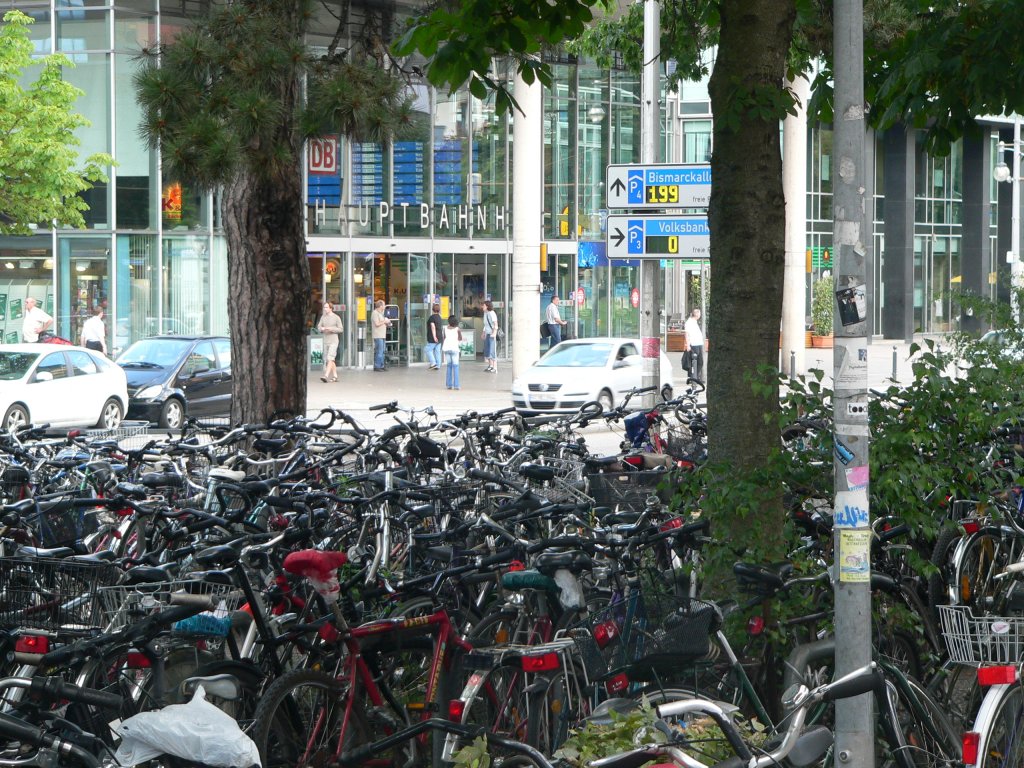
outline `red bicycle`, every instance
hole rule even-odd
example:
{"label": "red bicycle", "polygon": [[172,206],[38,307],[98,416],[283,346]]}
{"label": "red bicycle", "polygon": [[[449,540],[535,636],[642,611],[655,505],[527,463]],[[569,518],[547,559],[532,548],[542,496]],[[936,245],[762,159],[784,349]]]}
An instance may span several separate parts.
{"label": "red bicycle", "polygon": [[431,718],[453,696],[455,658],[472,647],[455,631],[447,612],[441,609],[429,615],[384,619],[349,628],[337,604],[339,588],[336,570],[348,561],[344,553],[306,550],[289,554],[284,561],[285,571],[307,578],[332,609],[333,619],[325,634],[338,644],[340,652],[335,669],[309,668],[288,671],[268,687],[257,708],[251,734],[260,751],[263,768],[313,768],[336,764],[390,766],[431,762],[443,747],[443,734],[432,740],[429,730],[366,759],[351,755],[354,750],[365,756],[367,745],[387,737],[418,721]]}

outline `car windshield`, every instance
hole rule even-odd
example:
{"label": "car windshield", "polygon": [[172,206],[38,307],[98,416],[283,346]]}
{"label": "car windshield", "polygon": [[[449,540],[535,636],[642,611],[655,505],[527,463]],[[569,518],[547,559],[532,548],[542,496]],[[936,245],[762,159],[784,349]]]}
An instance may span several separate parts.
{"label": "car windshield", "polygon": [[561,344],[557,346],[538,361],[537,366],[542,367],[602,367],[606,366],[612,347],[610,343],[582,343],[578,344]]}
{"label": "car windshield", "polygon": [[39,356],[39,353],[17,352],[0,352],[0,380],[17,380],[22,378]]}
{"label": "car windshield", "polygon": [[120,355],[117,361],[121,365],[137,363],[146,363],[163,367],[168,367],[177,363],[192,345],[190,341],[178,339],[144,339],[133,344]]}

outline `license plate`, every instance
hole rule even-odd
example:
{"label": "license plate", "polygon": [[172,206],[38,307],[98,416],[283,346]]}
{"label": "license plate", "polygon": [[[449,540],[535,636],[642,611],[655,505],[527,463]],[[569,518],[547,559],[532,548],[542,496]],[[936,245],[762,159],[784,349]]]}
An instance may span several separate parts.
{"label": "license plate", "polygon": [[547,403],[554,402],[555,398],[553,395],[538,394],[531,396],[531,401],[539,403]]}

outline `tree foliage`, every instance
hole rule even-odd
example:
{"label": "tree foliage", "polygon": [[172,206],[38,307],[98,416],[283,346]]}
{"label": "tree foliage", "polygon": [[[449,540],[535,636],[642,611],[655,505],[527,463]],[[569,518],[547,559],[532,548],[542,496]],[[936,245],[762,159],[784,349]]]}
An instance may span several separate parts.
{"label": "tree foliage", "polygon": [[1019,60],[1024,41],[1024,3],[1019,0],[976,0],[972,2],[941,0],[934,2],[905,0],[913,13],[905,35],[895,39],[885,55],[865,60],[874,90],[875,124],[884,127],[903,122],[926,131],[926,145],[933,152],[944,153],[978,115],[1003,114],[1005,110],[1024,114],[1024,68]]}
{"label": "tree foliage", "polygon": [[[89,124],[85,118],[73,111],[74,103],[83,93],[62,78],[62,70],[74,66],[67,57],[57,54],[33,59],[33,46],[27,30],[33,19],[15,10],[6,12],[0,34],[0,193],[0,234],[28,234],[30,225],[84,227],[83,212],[89,208],[79,195],[92,187],[94,182],[106,182],[104,168],[112,164],[112,159],[106,154],[93,154],[81,161],[77,149],[81,143],[74,131]],[[26,87],[21,84],[35,67],[39,70],[36,79]]]}
{"label": "tree foliage", "polygon": [[[134,79],[144,114],[143,136],[161,149],[166,175],[207,190],[223,188],[222,210],[228,254],[229,318],[235,373],[231,417],[237,422],[266,422],[277,414],[303,414],[306,405],[305,322],[310,286],[305,244],[301,154],[306,138],[329,133],[344,133],[354,140],[384,142],[410,125],[412,112],[404,81],[392,74],[390,60],[380,40],[389,12],[386,4],[369,11],[360,29],[353,29],[349,3],[331,9],[338,29],[324,50],[312,51],[305,42],[315,6],[306,0],[284,3],[267,0],[241,0],[217,6],[169,43],[148,52],[148,61]],[[339,46],[342,40],[353,41],[346,49]]]}

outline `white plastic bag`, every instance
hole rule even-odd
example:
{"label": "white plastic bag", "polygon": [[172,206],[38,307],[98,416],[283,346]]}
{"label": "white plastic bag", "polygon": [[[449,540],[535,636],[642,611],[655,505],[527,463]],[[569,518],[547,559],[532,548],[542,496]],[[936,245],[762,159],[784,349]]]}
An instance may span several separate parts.
{"label": "white plastic bag", "polygon": [[261,765],[257,748],[253,741],[243,733],[235,720],[205,699],[205,690],[200,685],[189,703],[168,706],[156,711],[140,713],[127,719],[114,729],[122,740],[115,757],[122,766],[134,766],[164,754],[203,763],[218,768],[248,768]]}

